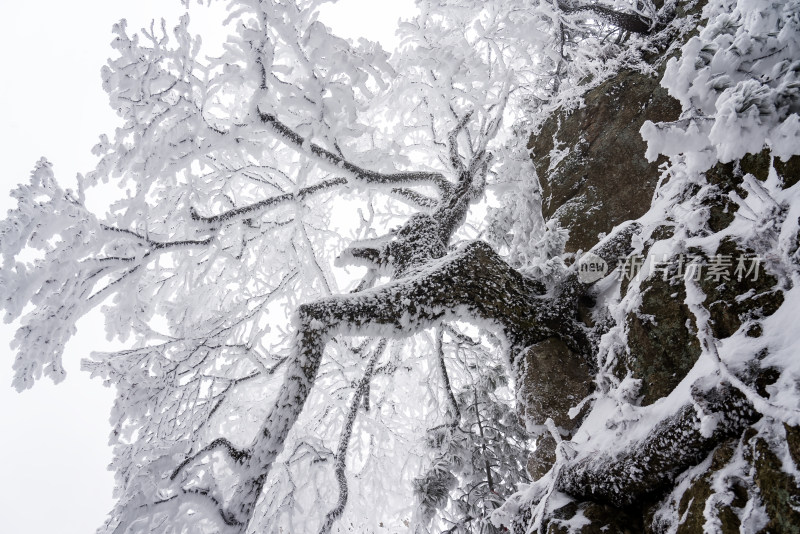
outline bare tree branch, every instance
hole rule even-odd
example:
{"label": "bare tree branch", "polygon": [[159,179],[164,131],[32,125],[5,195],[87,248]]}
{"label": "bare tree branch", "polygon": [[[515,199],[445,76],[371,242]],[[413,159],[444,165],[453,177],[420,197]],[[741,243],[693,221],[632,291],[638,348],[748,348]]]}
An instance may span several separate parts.
{"label": "bare tree branch", "polygon": [[416,208],[424,210],[429,210],[434,208],[438,205],[438,201],[415,191],[409,188],[394,188],[391,192],[409,203]]}
{"label": "bare tree branch", "polygon": [[239,449],[234,446],[231,442],[221,437],[216,439],[192,455],[188,457],[178,465],[170,476],[170,480],[174,480],[187,465],[203,456],[218,450],[223,450],[235,462],[240,463],[248,458],[250,454],[247,450]]}
{"label": "bare tree branch", "polygon": [[349,410],[345,424],[340,436],[335,459],[335,474],[339,488],[339,494],[336,505],[327,513],[319,532],[321,534],[329,534],[332,527],[344,511],[348,498],[348,485],[345,471],[347,450],[358,411],[365,396],[369,394],[369,385],[377,361],[383,353],[387,345],[386,339],[381,339],[378,345],[371,355],[361,379],[358,384],[351,400]]}
{"label": "bare tree branch", "polygon": [[430,184],[437,187],[442,197],[452,190],[452,184],[439,172],[417,172],[413,171],[392,173],[387,174],[365,169],[346,160],[340,156],[312,142],[308,141],[279,120],[276,116],[259,111],[259,115],[263,123],[269,127],[287,143],[307,155],[312,155],[320,161],[328,164],[350,174],[355,178],[368,184],[403,185]]}
{"label": "bare tree branch", "polygon": [[344,178],[340,177],[323,181],[317,184],[300,189],[298,192],[287,193],[262,200],[253,204],[232,209],[217,215],[209,216],[204,216],[199,214],[194,207],[190,207],[190,213],[193,220],[211,224],[228,221],[232,219],[277,206],[294,202],[300,201],[311,195],[322,192],[340,185],[346,185],[349,181]]}
{"label": "bare tree branch", "polygon": [[451,426],[455,426],[459,424],[461,417],[460,411],[452,389],[448,373],[444,356],[443,339],[444,327],[437,329],[435,341],[435,348],[444,386],[450,409]]}

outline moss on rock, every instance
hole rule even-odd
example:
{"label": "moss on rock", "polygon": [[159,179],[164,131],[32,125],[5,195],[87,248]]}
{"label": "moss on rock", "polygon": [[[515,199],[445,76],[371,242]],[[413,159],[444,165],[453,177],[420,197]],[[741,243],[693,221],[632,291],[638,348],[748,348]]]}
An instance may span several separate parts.
{"label": "moss on rock", "polygon": [[[706,296],[704,305],[710,312],[712,333],[719,339],[730,337],[748,320],[756,320],[773,314],[783,302],[783,294],[777,287],[778,283],[777,279],[765,271],[754,251],[740,247],[729,237],[721,241],[714,258],[709,258],[710,263],[716,261],[719,268],[716,279],[712,276],[701,277],[699,284]],[[746,270],[752,267],[754,271],[749,274]]]}
{"label": "moss on rock", "polygon": [[776,157],[773,161],[773,165],[777,173],[782,179],[784,188],[788,188],[794,186],[800,179],[800,156],[794,156],[785,162]]}
{"label": "moss on rock", "polygon": [[544,434],[537,439],[536,448],[529,456],[526,466],[527,471],[533,480],[537,480],[543,477],[552,467],[556,460],[556,443],[554,438],[548,434]]}
{"label": "moss on rock", "polygon": [[800,426],[791,426],[785,423],[784,425],[787,441],[787,446],[791,457],[794,463],[796,469],[800,470]]}
{"label": "moss on rock", "polygon": [[556,338],[550,338],[528,348],[521,357],[524,367],[522,376],[520,396],[525,400],[523,414],[527,423],[534,425],[543,425],[547,418],[552,418],[556,425],[568,433],[580,423],[580,417],[570,418],[568,413],[571,408],[579,403],[592,392],[594,374],[589,364],[574,354],[564,342]]}
{"label": "moss on rock", "polygon": [[608,505],[592,502],[572,502],[553,512],[553,520],[548,524],[546,532],[550,534],[638,534],[645,531],[641,513],[637,510],[624,510]]}
{"label": "moss on rock", "polygon": [[686,293],[682,280],[669,277],[665,280],[661,277],[652,277],[642,282],[641,288],[642,302],[637,312],[629,314],[627,318],[628,342],[629,351],[626,358],[626,365],[633,373],[634,377],[641,379],[642,405],[648,405],[671,392],[689,371],[701,353],[701,348],[696,336],[696,324],[693,314],[685,303]]}
{"label": "moss on rock", "polygon": [[[706,521],[705,511],[708,499],[713,495],[712,480],[715,474],[725,467],[730,462],[736,448],[737,440],[731,440],[722,444],[713,452],[711,464],[707,472],[695,479],[683,494],[678,506],[678,515],[684,518],[674,533],[679,534],[694,534],[703,532]],[[743,508],[748,501],[747,490],[740,483],[734,482],[731,487],[734,497],[730,504],[715,507],[714,513],[720,522],[718,531],[722,534],[739,534],[741,521],[735,509]]]}
{"label": "moss on rock", "polygon": [[748,449],[748,458],[755,469],[755,474],[754,478],[769,518],[768,525],[759,533],[768,534],[800,534],[800,488],[795,478],[782,469],[782,462],[764,439],[757,436],[752,442],[752,448]]}

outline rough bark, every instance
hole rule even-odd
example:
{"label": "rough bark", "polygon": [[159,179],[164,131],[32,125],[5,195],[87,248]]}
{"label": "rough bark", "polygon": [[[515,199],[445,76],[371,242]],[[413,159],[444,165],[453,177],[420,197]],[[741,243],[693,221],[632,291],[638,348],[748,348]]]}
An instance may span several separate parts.
{"label": "rough bark", "polygon": [[569,14],[578,13],[585,13],[594,15],[600,18],[609,24],[626,31],[641,34],[646,34],[650,33],[652,26],[652,21],[644,16],[634,13],[627,13],[615,10],[601,5],[595,4],[578,5],[572,6],[563,1],[559,1],[558,6],[564,12]]}
{"label": "rough bark", "polygon": [[726,381],[708,390],[698,383],[692,387],[692,396],[696,404],[683,405],[676,413],[657,424],[646,438],[613,453],[579,457],[563,466],[557,476],[556,489],[576,497],[607,503],[619,507],[629,506],[649,495],[664,489],[684,470],[702,460],[723,440],[739,434],[759,418],[758,413],[742,393]]}
{"label": "rough bark", "polygon": [[[335,335],[348,332],[357,332],[361,335],[387,336],[410,335],[445,320],[469,317],[496,325],[508,342],[512,356],[522,348],[549,338],[559,338],[579,355],[586,355],[591,347],[581,325],[575,320],[577,299],[588,291],[592,284],[583,283],[573,272],[553,292],[547,292],[543,284],[524,276],[510,266],[485,243],[476,240],[441,258],[433,258],[411,264],[400,278],[383,286],[353,294],[328,297],[300,307],[298,313],[297,352],[289,368],[274,409],[267,418],[252,448],[246,471],[258,474],[252,483],[257,490],[241,502],[239,517],[249,517],[266,476],[282,448],[285,438],[297,419],[313,386],[327,341]],[[637,226],[632,224],[621,229],[593,251],[612,267],[630,248],[630,238]],[[421,259],[427,240],[408,247]]]}

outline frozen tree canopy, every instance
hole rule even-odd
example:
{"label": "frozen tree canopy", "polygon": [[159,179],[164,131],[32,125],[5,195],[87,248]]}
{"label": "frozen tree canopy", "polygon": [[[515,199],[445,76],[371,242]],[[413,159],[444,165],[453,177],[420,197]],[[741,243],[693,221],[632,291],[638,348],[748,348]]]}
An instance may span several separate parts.
{"label": "frozen tree canopy", "polygon": [[[642,302],[638,281],[622,295],[605,279],[586,280],[564,250],[567,232],[542,217],[539,181],[525,145],[550,111],[580,108],[582,94],[625,68],[653,74],[645,57],[696,27],[698,16],[676,17],[675,4],[551,1],[419,1],[419,15],[400,24],[401,47],[391,55],[375,43],[340,39],[317,18],[322,0],[227,0],[227,37],[218,56],[207,55],[187,16],[134,32],[121,20],[114,28],[113,55],[102,71],[103,85],[122,125],[93,148],[100,162],[73,190],[62,189],[45,159],[13,193],[18,205],[0,224],[0,296],[8,321],[17,321],[14,387],[22,391],[42,377],[63,380],[62,353],[80,318],[95,308],[103,312],[106,336],[126,343],[126,350],[91,354],[82,367],[116,389],[112,435],[117,503],[101,533],[380,532],[382,528],[423,532],[537,531],[566,498],[587,498],[625,507],[699,462],[720,441],[769,414],[775,425],[800,423],[791,386],[798,363],[772,362],[783,373],[772,400],[762,398],[724,362],[731,357],[710,332],[698,287],[687,284],[687,304],[696,314],[702,352],[694,378],[670,403],[649,412],[637,405],[634,377],[615,377],[609,370],[625,342],[626,314]],[[666,154],[665,181],[647,216],[614,228],[590,252],[612,272],[641,247],[656,226],[680,220],[658,251],[671,255],[694,247],[715,253],[711,237],[703,242],[689,213],[701,211],[681,189],[713,165],[766,149],[784,160],[800,152],[798,110],[798,6],[787,2],[782,13],[756,20],[748,10],[769,0],[709,3],[706,26],[668,65],[663,83],[684,108],[680,121],[644,125],[650,159]],[[573,403],[595,435],[567,432],[556,417],[525,426],[516,404],[530,349],[558,342],[564,368],[589,368],[593,392]],[[746,181],[753,195],[738,200],[756,222],[737,219],[737,235],[748,235],[781,209],[787,224],[756,252],[774,255],[772,270],[796,280],[797,189],[781,189],[773,175],[766,183]],[[534,482],[525,469],[528,456],[541,436],[556,437],[555,468]],[[92,196],[100,187],[117,195],[98,211]],[[685,434],[692,446],[673,448],[662,435]],[[599,303],[591,326],[581,316],[589,301]],[[642,456],[658,459],[655,474],[640,465]],[[635,442],[650,432],[662,441]],[[630,434],[612,446],[623,425]]]}

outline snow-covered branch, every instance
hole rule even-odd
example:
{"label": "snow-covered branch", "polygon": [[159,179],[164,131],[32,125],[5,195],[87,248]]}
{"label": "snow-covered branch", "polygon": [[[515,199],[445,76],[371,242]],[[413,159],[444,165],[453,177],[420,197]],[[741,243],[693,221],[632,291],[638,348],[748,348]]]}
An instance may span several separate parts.
{"label": "snow-covered branch", "polygon": [[390,173],[381,173],[363,168],[347,160],[341,156],[310,141],[298,134],[279,120],[275,115],[259,111],[259,115],[263,123],[268,126],[283,140],[288,144],[304,154],[314,156],[318,161],[327,165],[330,169],[348,174],[358,181],[372,185],[387,185],[392,187],[414,185],[432,185],[438,188],[440,195],[444,196],[451,191],[452,185],[441,173],[435,172],[413,171]]}
{"label": "snow-covered branch", "polygon": [[616,10],[600,4],[594,3],[587,4],[583,3],[573,3],[562,0],[557,1],[558,6],[564,13],[571,14],[586,14],[586,16],[597,16],[609,24],[626,31],[642,34],[646,34],[653,30],[653,21],[642,15],[637,13],[628,13]]}
{"label": "snow-covered branch", "polygon": [[675,413],[657,424],[645,438],[618,451],[579,457],[561,467],[557,474],[556,489],[574,496],[605,502],[621,507],[628,506],[648,495],[663,489],[688,467],[696,464],[725,439],[737,435],[761,416],[740,392],[728,383],[724,382],[710,387],[695,383],[692,390],[693,404],[683,406]]}

